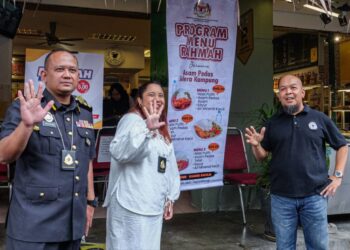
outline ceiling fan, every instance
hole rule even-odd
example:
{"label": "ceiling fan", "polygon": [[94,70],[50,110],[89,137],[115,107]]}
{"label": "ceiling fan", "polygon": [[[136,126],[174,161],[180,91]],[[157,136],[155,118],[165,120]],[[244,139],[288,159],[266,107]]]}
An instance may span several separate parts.
{"label": "ceiling fan", "polygon": [[57,44],[61,44],[69,46],[74,46],[74,44],[72,43],[68,43],[71,41],[78,41],[85,40],[82,38],[60,38],[56,36],[56,27],[57,23],[55,22],[50,22],[50,32],[45,32],[44,37],[47,40],[44,42],[39,43],[36,45],[44,45],[46,44],[50,46]]}

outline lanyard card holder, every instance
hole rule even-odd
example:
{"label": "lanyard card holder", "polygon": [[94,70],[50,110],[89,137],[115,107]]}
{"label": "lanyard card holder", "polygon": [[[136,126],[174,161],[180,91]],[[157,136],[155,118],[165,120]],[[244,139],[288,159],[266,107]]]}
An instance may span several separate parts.
{"label": "lanyard card holder", "polygon": [[158,159],[158,172],[161,173],[165,173],[166,169],[166,161],[167,161],[165,157],[163,157],[159,156]]}
{"label": "lanyard card holder", "polygon": [[75,153],[77,152],[70,150],[64,150],[66,149],[62,150],[62,163],[61,165],[63,170],[69,170],[74,171],[76,166],[75,163],[76,157]]}

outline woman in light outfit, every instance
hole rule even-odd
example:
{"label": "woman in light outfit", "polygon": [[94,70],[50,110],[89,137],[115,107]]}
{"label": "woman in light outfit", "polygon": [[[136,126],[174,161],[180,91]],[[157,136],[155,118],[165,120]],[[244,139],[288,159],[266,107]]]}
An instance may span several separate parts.
{"label": "woman in light outfit", "polygon": [[110,146],[111,157],[112,155],[108,189],[104,205],[107,209],[107,232],[106,242],[108,250],[127,249],[136,250],[140,249],[155,250],[160,249],[160,244],[163,216],[166,221],[173,217],[173,203],[179,196],[180,179],[173,148],[167,124],[164,108],[165,101],[164,94],[160,84],[156,82],[150,82],[140,87],[135,107],[121,119],[118,125],[116,134]]}

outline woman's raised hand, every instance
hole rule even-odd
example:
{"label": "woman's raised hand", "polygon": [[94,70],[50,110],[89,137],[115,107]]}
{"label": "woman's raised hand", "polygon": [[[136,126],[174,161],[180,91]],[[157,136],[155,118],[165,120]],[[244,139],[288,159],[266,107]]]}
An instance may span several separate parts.
{"label": "woman's raised hand", "polygon": [[20,110],[22,121],[26,127],[31,127],[36,123],[42,121],[45,116],[52,106],[54,102],[52,101],[48,102],[44,108],[41,107],[41,102],[43,90],[43,83],[39,82],[38,90],[36,95],[34,89],[34,84],[32,80],[29,80],[29,82],[26,82],[24,86],[24,96],[21,90],[18,91],[18,95],[20,102]]}
{"label": "woman's raised hand", "polygon": [[163,121],[159,121],[161,115],[164,108],[164,107],[163,103],[159,108],[157,111],[157,102],[155,99],[151,101],[150,110],[146,110],[148,109],[144,106],[142,107],[143,109],[143,111],[146,117],[146,121],[147,127],[149,130],[154,130],[159,128],[165,125],[165,122]]}

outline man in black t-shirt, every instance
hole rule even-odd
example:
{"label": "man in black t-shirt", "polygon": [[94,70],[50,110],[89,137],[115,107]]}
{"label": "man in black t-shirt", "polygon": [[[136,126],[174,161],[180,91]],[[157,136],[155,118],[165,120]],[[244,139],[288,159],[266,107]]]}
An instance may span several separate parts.
{"label": "man in black t-shirt", "polygon": [[[271,152],[272,158],[270,165],[271,193],[271,212],[277,243],[277,250],[296,249],[297,226],[299,220],[302,226],[307,249],[328,250],[327,196],[334,195],[341,183],[348,153],[348,144],[333,122],[323,113],[312,109],[303,103],[305,92],[299,78],[292,75],[286,75],[280,79],[278,97],[283,109],[269,120],[259,133],[252,127],[246,128],[246,137],[247,143],[251,144],[253,153],[257,160],[265,159]],[[328,176],[325,153],[326,149],[326,142],[336,151],[335,175]]]}

